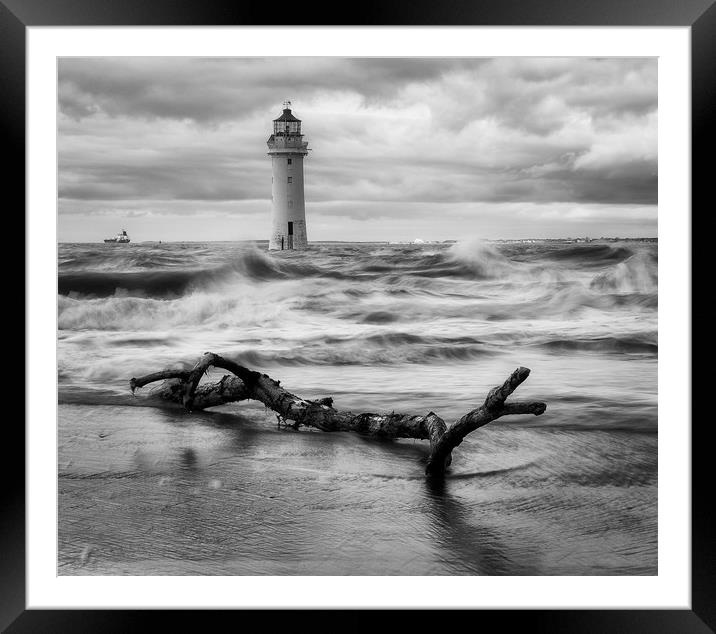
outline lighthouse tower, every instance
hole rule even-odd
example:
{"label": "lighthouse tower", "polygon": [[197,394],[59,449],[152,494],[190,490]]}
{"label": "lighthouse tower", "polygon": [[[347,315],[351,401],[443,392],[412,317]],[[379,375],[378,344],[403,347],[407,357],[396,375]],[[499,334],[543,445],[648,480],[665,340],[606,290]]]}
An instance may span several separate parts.
{"label": "lighthouse tower", "polygon": [[309,150],[301,132],[301,121],[291,113],[291,101],[286,101],[281,115],[273,121],[273,132],[267,142],[272,163],[272,231],[269,243],[269,250],[306,249],[307,241],[304,198],[303,169],[303,161]]}

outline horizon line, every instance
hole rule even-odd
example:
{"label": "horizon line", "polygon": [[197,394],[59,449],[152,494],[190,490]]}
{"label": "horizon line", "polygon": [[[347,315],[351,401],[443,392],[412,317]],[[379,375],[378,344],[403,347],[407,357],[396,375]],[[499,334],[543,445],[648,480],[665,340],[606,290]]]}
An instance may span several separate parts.
{"label": "horizon line", "polygon": [[[483,241],[490,242],[507,241],[511,242],[524,241],[585,241],[594,242],[602,240],[618,240],[622,241],[635,240],[658,240],[658,236],[640,236],[632,237],[610,236],[602,236],[598,238],[592,238],[577,236],[568,236],[555,238],[536,238],[532,237],[518,238],[484,238]],[[424,244],[458,243],[462,240],[455,239],[433,240],[425,240],[419,239],[419,241],[412,240],[311,240],[308,244],[335,243],[370,243],[393,244],[411,244],[415,245]],[[133,244],[154,243],[205,243],[209,242],[228,243],[269,242],[269,239],[251,239],[221,240],[208,239],[204,240],[148,240],[134,241]],[[74,241],[62,240],[56,244],[102,244],[102,241]]]}

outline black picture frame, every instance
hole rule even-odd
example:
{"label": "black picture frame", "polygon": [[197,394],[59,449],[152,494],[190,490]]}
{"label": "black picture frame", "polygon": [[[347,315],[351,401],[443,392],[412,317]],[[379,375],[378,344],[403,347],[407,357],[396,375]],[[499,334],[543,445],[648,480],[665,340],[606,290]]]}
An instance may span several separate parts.
{"label": "black picture frame", "polygon": [[[716,4],[711,0],[498,0],[448,3],[429,0],[368,2],[353,6],[337,3],[310,6],[278,0],[270,3],[197,0],[0,0],[0,124],[8,162],[3,183],[9,207],[25,208],[25,52],[26,28],[37,26],[126,26],[279,25],[282,17],[290,25],[326,25],[605,26],[686,26],[691,28],[692,95],[692,236],[705,234],[707,183],[712,180],[707,152],[713,143],[716,108]],[[526,628],[540,632],[716,632],[716,562],[715,513],[711,498],[711,444],[706,440],[710,421],[692,411],[692,601],[690,610],[482,610],[472,617],[475,627]],[[0,628],[7,632],[130,631],[151,626],[171,627],[174,621],[185,627],[206,626],[210,614],[184,611],[92,610],[26,610],[25,595],[25,472],[23,463],[6,475],[2,492],[0,535]],[[8,417],[4,429],[8,451],[20,455],[19,447],[25,447],[25,430]],[[692,372],[692,394],[706,392],[706,373]],[[286,625],[296,617],[288,611],[271,615],[271,629]],[[695,274],[708,266],[693,241],[692,268]],[[350,619],[350,624],[359,627],[370,615],[363,610]],[[692,305],[692,337],[699,335],[698,313]],[[684,403],[684,421],[663,421],[666,425],[688,421],[690,403]],[[346,615],[334,615],[337,623]],[[703,206],[700,216],[693,211]],[[424,625],[426,615],[418,615]]]}

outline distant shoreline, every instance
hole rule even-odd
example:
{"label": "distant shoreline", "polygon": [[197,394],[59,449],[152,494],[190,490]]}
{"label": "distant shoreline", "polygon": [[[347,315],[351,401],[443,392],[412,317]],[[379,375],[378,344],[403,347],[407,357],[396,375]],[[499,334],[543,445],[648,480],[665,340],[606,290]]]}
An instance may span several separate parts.
{"label": "distant shoreline", "polygon": [[[631,238],[611,237],[589,238],[516,238],[512,239],[502,238],[484,239],[485,242],[496,243],[564,243],[587,244],[625,242],[634,242],[657,243],[658,237],[637,237]],[[309,241],[309,244],[379,244],[399,246],[412,245],[416,246],[427,245],[452,244],[460,242],[459,240],[449,239],[432,241],[427,240],[421,241],[351,240],[319,240]],[[133,241],[130,245],[145,244],[201,244],[210,243],[225,244],[229,243],[246,244],[268,244],[268,240],[249,239],[245,240],[160,240]],[[78,244],[105,244],[101,241],[89,242],[60,241],[57,245]]]}

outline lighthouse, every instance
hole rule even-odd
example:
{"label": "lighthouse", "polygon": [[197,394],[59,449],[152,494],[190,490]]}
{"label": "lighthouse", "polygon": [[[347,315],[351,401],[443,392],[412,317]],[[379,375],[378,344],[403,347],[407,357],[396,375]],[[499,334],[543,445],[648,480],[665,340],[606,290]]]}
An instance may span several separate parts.
{"label": "lighthouse", "polygon": [[305,214],[303,172],[303,161],[308,152],[308,143],[303,141],[301,129],[301,121],[291,113],[291,101],[286,101],[281,115],[273,121],[273,132],[267,142],[272,163],[272,230],[269,242],[269,250],[284,250],[305,249],[307,245],[307,238]]}

